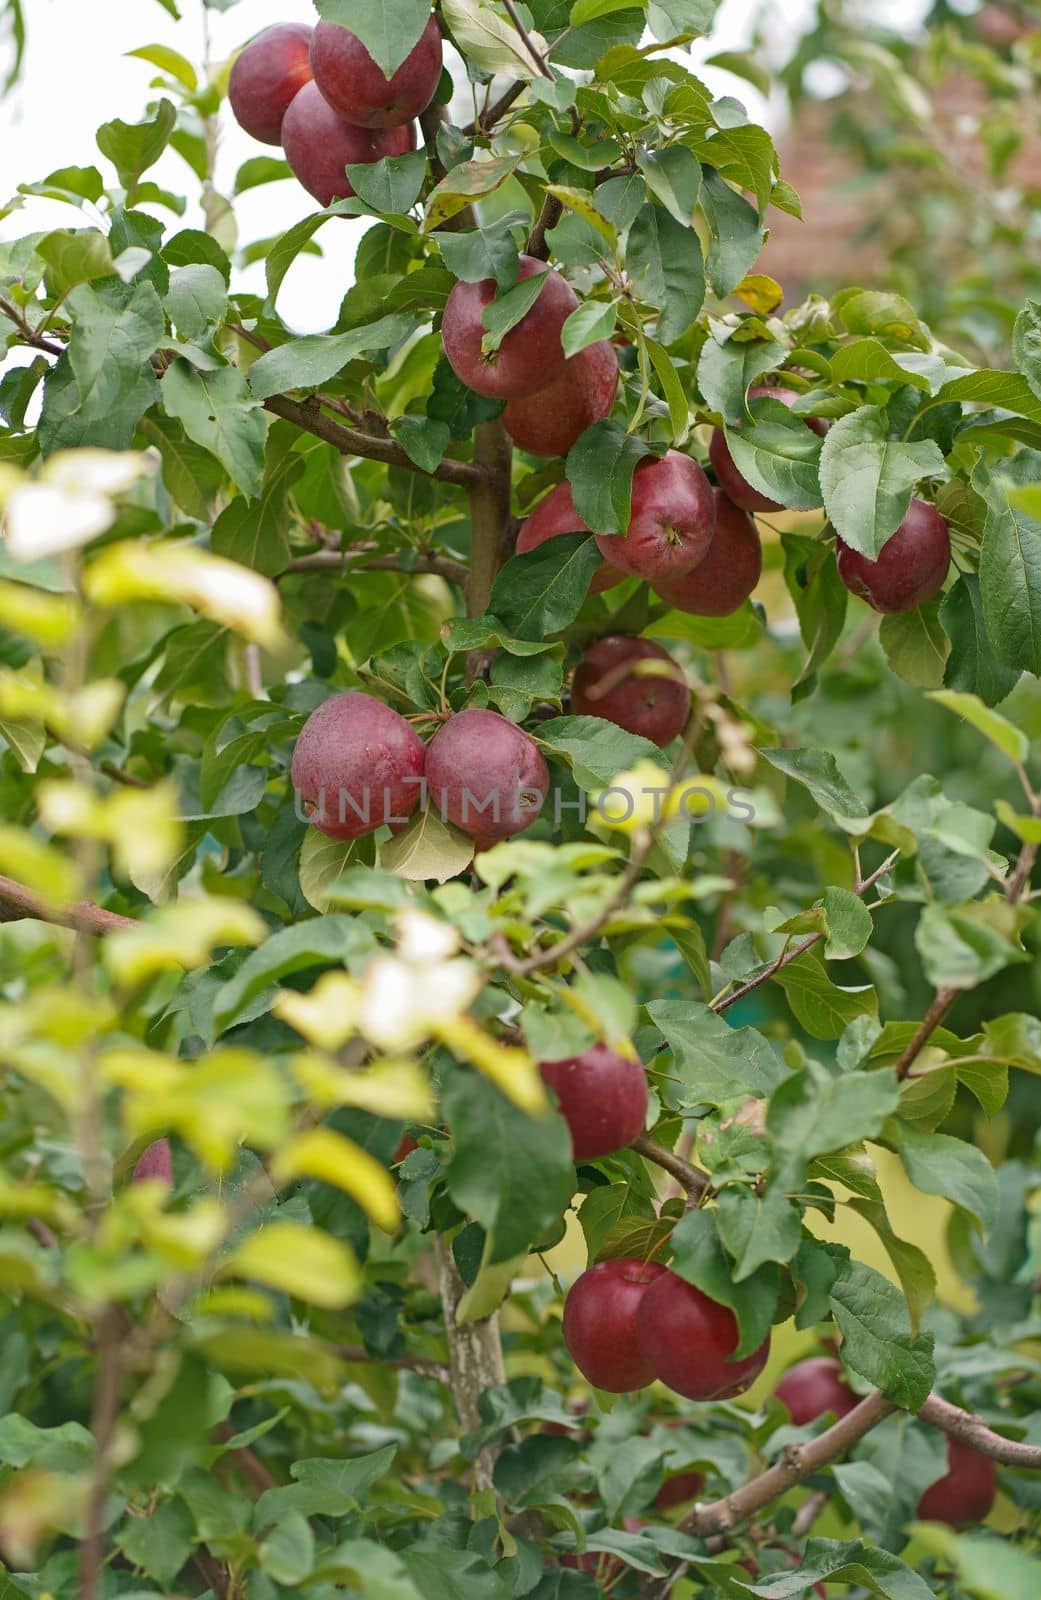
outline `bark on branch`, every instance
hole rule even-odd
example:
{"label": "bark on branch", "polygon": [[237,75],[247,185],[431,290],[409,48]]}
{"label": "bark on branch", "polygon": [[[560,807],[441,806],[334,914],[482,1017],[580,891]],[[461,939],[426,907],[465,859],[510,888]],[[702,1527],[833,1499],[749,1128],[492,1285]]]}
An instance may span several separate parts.
{"label": "bark on branch", "polygon": [[0,876],[0,922],[6,922],[30,919],[70,928],[80,932],[101,936],[140,925],[135,920],[107,910],[87,901],[80,902],[64,907],[54,906],[26,887],[7,877]]}
{"label": "bark on branch", "polygon": [[360,432],[335,421],[324,413],[317,403],[297,402],[284,395],[275,395],[263,402],[266,409],[338,449],[342,454],[375,460],[473,491],[484,484],[485,474],[480,466],[445,459],[431,474],[425,474],[394,440]]}

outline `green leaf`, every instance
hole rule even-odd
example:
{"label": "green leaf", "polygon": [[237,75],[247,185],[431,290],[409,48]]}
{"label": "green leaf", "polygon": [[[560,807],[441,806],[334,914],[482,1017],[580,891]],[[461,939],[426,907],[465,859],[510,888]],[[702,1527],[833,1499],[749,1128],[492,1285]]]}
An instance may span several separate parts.
{"label": "green leaf", "polygon": [[829,887],[824,891],[823,904],[827,932],[823,951],[827,959],[844,960],[859,955],[868,943],[874,930],[872,918],[861,897],[843,888]]}
{"label": "green leaf", "polygon": [[220,464],[212,454],[189,439],[180,423],[157,412],[141,419],[138,430],[148,442],[157,448],[162,459],[162,476],[164,485],[174,501],[190,516],[199,521],[208,521],[215,496],[226,480]]}
{"label": "green leaf", "polygon": [[943,683],[950,644],[939,620],[940,600],[936,598],[909,612],[883,616],[879,632],[879,640],[890,667],[907,682],[924,689],[936,689]]}
{"label": "green leaf", "polygon": [[292,1462],[289,1469],[293,1483],[265,1491],[257,1501],[255,1519],[257,1529],[263,1529],[277,1522],[291,1509],[305,1516],[343,1517],[355,1512],[367,1501],[369,1489],[391,1469],[398,1449],[392,1444],[369,1454],[342,1459],[306,1458]]}
{"label": "green leaf", "polygon": [[770,1041],[751,1027],[733,1028],[706,1005],[676,1000],[652,1001],[647,1008],[649,1018],[660,1031],[674,1054],[674,1075],[680,1079],[679,1089],[663,1084],[663,1092],[688,1107],[700,1104],[723,1105],[740,1098],[769,1096],[787,1075],[787,1070]]}
{"label": "green leaf", "polygon": [[343,964],[352,950],[367,947],[369,937],[350,915],[336,915],[312,919],[283,928],[250,953],[231,979],[222,985],[214,1003],[214,1023],[221,1030],[231,1025],[255,997],[269,989],[273,998],[276,987],[284,978],[317,966]]}
{"label": "green leaf", "polygon": [[426,231],[430,232],[473,202],[491,194],[510,178],[518,165],[520,157],[514,155],[458,163],[436,186],[428,197],[425,224]]}
{"label": "green leaf", "polygon": [[913,1412],[925,1402],[935,1380],[932,1336],[912,1334],[906,1303],[899,1291],[878,1272],[863,1263],[849,1260],[831,1289],[831,1307],[843,1338],[843,1361],[854,1373],[881,1389],[888,1399]]}
{"label": "green leaf", "polygon": [[850,1023],[861,1015],[878,1016],[878,998],[873,986],[839,987],[831,981],[822,964],[811,950],[777,970],[774,979],[784,990],[788,1003],[795,1017],[812,1037],[820,1039],[837,1039]]}
{"label": "green leaf", "polygon": [[637,296],[659,311],[657,339],[667,347],[681,337],[697,318],[704,302],[706,284],[704,264],[700,242],[696,234],[659,205],[647,204],[640,211],[629,232],[626,254],[626,266]]}
{"label": "green leaf", "polygon": [[1029,754],[1030,742],[1026,734],[1000,714],[988,708],[975,695],[942,690],[928,696],[969,722],[1012,762],[1023,763]]}
{"label": "green leaf", "polygon": [[697,382],[707,406],[728,421],[740,424],[746,419],[745,399],[748,389],[759,377],[775,368],[785,359],[785,346],[777,340],[746,340],[723,336],[730,333],[730,329],[713,324],[702,348],[697,367]]}
{"label": "green leaf", "polygon": [[915,944],[930,982],[939,988],[971,989],[1010,965],[1030,959],[1017,941],[1013,943],[1015,911],[1002,901],[950,907],[935,903],[926,905],[915,930]]}
{"label": "green leaf", "polygon": [[810,1539],[806,1546],[797,1573],[783,1572],[760,1581],[742,1585],[745,1590],[766,1600],[784,1600],[792,1594],[809,1594],[814,1584],[821,1581],[851,1584],[885,1600],[932,1600],[935,1591],[917,1572],[887,1550],[857,1541],[842,1542],[823,1539]]}
{"label": "green leaf", "polygon": [[358,37],[385,77],[391,77],[409,56],[422,35],[430,16],[428,0],[316,0],[317,11],[321,18],[349,29]]}
{"label": "green leaf", "polygon": [[982,1151],[962,1140],[939,1133],[923,1131],[908,1122],[894,1121],[888,1131],[888,1140],[898,1151],[911,1182],[923,1192],[942,1196],[968,1212],[985,1234],[997,1222],[999,1203],[998,1183],[994,1170]]}
{"label": "green leaf", "polygon": [[1012,355],[1018,369],[1026,379],[1035,396],[1041,400],[1041,306],[1035,300],[1028,299],[1015,320],[1012,339]]}
{"label": "green leaf", "polygon": [[834,1077],[815,1066],[789,1078],[772,1093],[767,1116],[767,1127],[781,1149],[806,1161],[876,1136],[899,1104],[899,1087],[890,1069],[848,1073]]}
{"label": "green leaf", "polygon": [[322,210],[305,217],[280,236],[267,250],[265,268],[269,306],[274,307],[279,292],[287,274],[300,253],[310,247],[313,252],[318,248],[310,245],[313,235],[333,216],[331,212]]}
{"label": "green leaf", "polygon": [[380,848],[380,866],[406,879],[417,881],[432,880],[443,883],[462,874],[473,860],[474,840],[442,820],[434,806],[426,806],[406,829]]}
{"label": "green leaf", "polygon": [[829,751],[778,748],[760,750],[760,754],[769,764],[806,788],[821,809],[847,831],[858,832],[857,823],[868,823],[867,807],[848,785],[839,771],[834,755]]}
{"label": "green leaf", "polygon": [[454,1066],[444,1084],[441,1098],[453,1138],[454,1154],[445,1176],[449,1193],[460,1208],[481,1223],[489,1237],[488,1265],[508,1260],[536,1244],[567,1207],[574,1181],[570,1136],[565,1122],[555,1111],[536,1119],[523,1114],[483,1076]]}
{"label": "green leaf", "polygon": [[36,247],[36,253],[48,266],[47,279],[56,295],[63,296],[79,284],[111,275],[115,271],[108,237],[96,230],[83,230],[57,230],[40,239]]}
{"label": "green leaf", "polygon": [[915,1536],[930,1553],[939,1557],[945,1570],[955,1570],[960,1591],[976,1600],[1034,1600],[1041,1588],[1041,1560],[1021,1546],[1013,1544],[1006,1538],[983,1531],[960,1534],[936,1524],[921,1525]]}
{"label": "green leaf", "polygon": [[289,561],[289,489],[304,473],[305,463],[302,457],[290,454],[282,458],[268,475],[259,498],[251,501],[239,496],[229,504],[214,523],[211,540],[212,551],[269,576],[273,576],[285,570]]}
{"label": "green leaf", "polygon": [[690,425],[690,412],[689,403],[680,376],[667,352],[654,340],[646,338],[644,343],[668,406],[673,446],[681,447],[688,436]]}
{"label": "green leaf", "polygon": [[176,123],[176,112],[172,103],[164,98],[158,104],[154,118],[135,124],[129,124],[117,119],[103,125],[97,132],[97,144],[102,153],[112,161],[124,187],[132,191],[143,173],[158,161],[168,144]]}
{"label": "green leaf", "polygon": [[936,1289],[936,1276],[928,1257],[919,1247],[897,1236],[893,1230],[882,1200],[852,1194],[846,1201],[847,1208],[864,1218],[874,1229],[895,1269],[908,1304],[913,1331],[917,1331],[922,1316],[935,1297]]}
{"label": "green leaf", "polygon": [[489,601],[489,608],[514,635],[540,640],[567,627],[578,613],[587,595],[590,581],[602,561],[595,542],[588,534],[577,533],[552,538],[531,552],[511,559],[498,574]]}
{"label": "green leaf", "polygon": [[803,1236],[799,1211],[779,1189],[770,1187],[761,1195],[740,1187],[727,1187],[721,1191],[717,1204],[717,1225],[720,1240],[734,1261],[734,1283],[742,1283],[768,1261],[786,1265],[798,1251]]}
{"label": "green leaf", "polygon": [[607,419],[584,431],[568,454],[566,468],[576,510],[581,518],[594,533],[623,535],[630,523],[632,480],[636,467],[646,454],[646,445],[638,437],[627,434],[620,423]]}
{"label": "green leaf", "polygon": [[758,257],[765,238],[757,211],[710,167],[705,172],[701,204],[709,223],[712,236],[708,251],[707,266],[709,280],[716,295],[722,299],[730,294],[743,279]]}
{"label": "green leaf", "polygon": [[237,487],[248,496],[256,496],[262,487],[267,421],[259,402],[252,397],[241,374],[234,367],[222,367],[213,372],[200,372],[180,357],[167,370],[162,381],[163,402],[167,413],[180,421],[189,437],[220,459]]}
{"label": "green leaf", "polygon": [[426,171],[426,152],[423,148],[397,156],[391,156],[372,163],[347,165],[347,177],[358,198],[373,211],[381,215],[400,215],[408,212],[420,196]]}
{"label": "green leaf", "polygon": [[944,477],[947,471],[940,448],[934,440],[907,442],[888,438],[888,422],[879,407],[865,406],[835,422],[824,440],[820,458],[820,480],[825,507],[840,538],[849,546],[874,560],[907,514],[912,493],[924,477]]}
{"label": "green leaf", "polygon": [[366,353],[381,350],[398,343],[415,330],[420,319],[411,313],[395,313],[362,327],[340,335],[306,335],[265,353],[248,370],[249,387],[258,401],[291,389],[318,387],[338,374],[347,363]]}
{"label": "green leaf", "polygon": [[148,1517],[131,1516],[115,1534],[115,1542],[129,1562],[140,1569],[168,1592],[172,1587],[173,1581],[189,1559],[195,1544],[195,1520],[181,1499],[166,1499],[159,1502]]}
{"label": "green leaf", "polygon": [[896,293],[853,288],[843,291],[835,297],[833,308],[850,334],[877,335],[892,343],[902,343],[923,351],[930,351],[931,339],[908,300]]}
{"label": "green leaf", "polygon": [[[488,74],[504,73],[517,80],[528,81],[539,77],[539,70],[519,31],[507,17],[483,0],[443,0],[442,12],[453,40],[469,62]],[[532,28],[529,33],[534,49],[544,58],[548,48],[547,41]]]}
{"label": "green leaf", "polygon": [[225,313],[227,304],[227,290],[223,276],[217,267],[203,262],[178,268],[170,275],[170,286],[165,302],[170,319],[182,338],[191,341],[201,339],[208,329],[221,320]]}
{"label": "green leaf", "polygon": [[544,722],[538,726],[538,741],[547,751],[564,759],[571,765],[576,782],[586,789],[596,790],[611,782],[619,773],[630,770],[640,762],[661,760],[660,750],[648,740],[597,717],[587,716],[567,716]]}
{"label": "green leaf", "polygon": [[315,1545],[314,1535],[305,1516],[299,1510],[291,1510],[266,1536],[259,1545],[258,1553],[261,1569],[277,1583],[295,1588],[307,1579],[314,1567]]}
{"label": "green leaf", "polygon": [[1041,525],[1010,505],[1003,491],[991,481],[981,463],[972,474],[972,486],[986,502],[987,510],[980,555],[980,588],[986,629],[1000,662],[1041,677]]}
{"label": "green leaf", "polygon": [[702,186],[702,172],[701,165],[691,151],[678,144],[660,150],[638,151],[637,162],[650,192],[683,228],[691,229]]}
{"label": "green leaf", "polygon": [[997,658],[986,627],[979,581],[977,574],[963,573],[944,596],[939,613],[940,623],[952,643],[943,678],[945,686],[953,690],[976,695],[988,706],[996,705],[1007,697],[1018,681],[1019,671],[1005,665]]}
{"label": "green leaf", "polygon": [[499,349],[503,339],[533,308],[546,285],[547,273],[536,273],[500,293],[484,307],[481,319],[484,332],[481,343],[482,355],[493,356]]}
{"label": "green leaf", "polygon": [[858,381],[869,383],[891,383],[902,387],[908,385],[929,392],[931,387],[928,379],[919,372],[907,369],[878,339],[869,337],[856,340],[837,349],[830,359],[832,378],[839,383]]}
{"label": "green leaf", "polygon": [[615,328],[617,317],[617,301],[607,303],[587,298],[568,317],[561,330],[561,343],[566,355],[570,357],[592,344],[611,337]]}
{"label": "green leaf", "polygon": [[752,427],[725,427],[726,442],[739,472],[760,492],[793,510],[818,510],[823,497],[817,469],[821,458],[821,439],[781,402],[773,398],[756,397],[749,406],[753,419]]}

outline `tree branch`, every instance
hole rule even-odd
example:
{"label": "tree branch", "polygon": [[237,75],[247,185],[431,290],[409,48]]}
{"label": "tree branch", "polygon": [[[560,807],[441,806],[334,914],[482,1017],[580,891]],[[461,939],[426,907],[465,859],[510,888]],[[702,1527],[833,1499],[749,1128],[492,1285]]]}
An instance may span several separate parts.
{"label": "tree branch", "polygon": [[753,1515],[789,1489],[845,1453],[889,1414],[897,1408],[876,1390],[836,1423],[806,1444],[789,1446],[780,1459],[727,1497],[696,1506],[680,1523],[681,1530],[700,1537],[726,1533],[737,1523]]}
{"label": "tree branch", "polygon": [[450,1369],[446,1364],[433,1359],[414,1356],[405,1356],[397,1358],[374,1357],[362,1346],[337,1345],[332,1348],[340,1358],[348,1362],[355,1363],[377,1364],[381,1366],[411,1370],[445,1383],[449,1383],[451,1376]]}
{"label": "tree branch", "polygon": [[510,522],[512,446],[500,420],[479,424],[475,432],[475,459],[479,475],[476,483],[470,486],[471,546],[468,593],[468,614],[472,617],[482,616],[487,609],[495,578],[507,557],[507,532]]}
{"label": "tree branch", "polygon": [[350,551],[324,550],[294,559],[279,577],[318,571],[360,570],[369,571],[395,571],[407,576],[414,574],[430,574],[440,576],[460,586],[465,586],[469,576],[467,567],[451,558],[428,554],[419,555],[412,566],[406,566],[394,555],[367,557],[361,553],[356,559]]}
{"label": "tree branch", "polygon": [[979,1416],[966,1411],[932,1393],[918,1412],[919,1419],[929,1423],[951,1436],[971,1446],[984,1455],[1005,1466],[1041,1470],[1041,1447],[1032,1446],[1008,1439],[997,1433]]}
{"label": "tree branch", "polygon": [[489,133],[525,90],[527,86],[524,81],[516,81],[508,86],[498,100],[479,117],[465,127],[462,131],[469,136]]}
{"label": "tree branch", "polygon": [[485,475],[480,466],[449,460],[442,461],[432,474],[425,473],[395,441],[363,433],[338,423],[323,413],[317,401],[297,402],[283,395],[269,397],[264,403],[265,409],[293,423],[302,430],[332,445],[346,456],[355,456],[378,461],[475,491],[484,485]]}
{"label": "tree branch", "polygon": [[[465,1292],[465,1286],[456,1268],[449,1243],[441,1234],[434,1234],[434,1249],[450,1359],[449,1383],[462,1433],[473,1432],[482,1425],[477,1401],[486,1388],[503,1386],[506,1380],[497,1311],[488,1319],[461,1324],[457,1320],[458,1309]],[[496,1451],[491,1446],[478,1455],[474,1464],[474,1488],[479,1491],[491,1488]]]}
{"label": "tree branch", "polygon": [[699,1201],[711,1185],[708,1174],[676,1152],[669,1150],[642,1134],[629,1146],[644,1158],[670,1174],[693,1201]]}
{"label": "tree branch", "polygon": [[[812,948],[824,938],[824,933],[818,932],[809,936],[798,944],[787,948],[780,956],[760,973],[733,992],[716,1001],[711,1009],[720,1014],[764,983],[789,964]],[[861,896],[878,882],[893,865],[899,855],[899,851],[894,851],[869,877],[858,882],[856,892]]]}
{"label": "tree branch", "polygon": [[515,28],[519,35],[530,58],[541,75],[553,82],[553,76],[542,55],[535,45],[527,31],[517,11],[513,0],[503,0],[504,6]]}
{"label": "tree branch", "polygon": [[112,1466],[112,1449],[119,1409],[119,1397],[122,1372],[122,1344],[123,1320],[118,1306],[108,1305],[100,1315],[97,1339],[98,1366],[95,1377],[91,1425],[94,1441],[94,1456],[89,1475],[84,1520],[84,1536],[80,1546],[78,1600],[94,1600],[105,1558],[105,1506],[108,1495]]}
{"label": "tree branch", "polygon": [[278,1482],[260,1458],[247,1446],[237,1446],[229,1444],[237,1432],[227,1420],[217,1425],[215,1432],[218,1442],[229,1446],[229,1454],[233,1456],[245,1476],[259,1494],[278,1487]]}
{"label": "tree branch", "polygon": [[563,213],[563,205],[555,195],[547,195],[540,214],[529,235],[526,253],[538,259],[548,260],[549,248],[546,242],[546,235],[559,221]]}
{"label": "tree branch", "polygon": [[9,878],[0,875],[0,922],[33,919],[99,936],[140,926],[136,920],[106,910],[88,901],[79,902],[65,907],[53,906],[29,889]]}

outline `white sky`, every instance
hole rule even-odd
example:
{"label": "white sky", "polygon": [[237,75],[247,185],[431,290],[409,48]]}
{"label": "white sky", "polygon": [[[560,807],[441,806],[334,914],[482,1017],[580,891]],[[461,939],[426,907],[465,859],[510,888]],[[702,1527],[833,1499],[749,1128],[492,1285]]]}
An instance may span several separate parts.
{"label": "white sky", "polygon": [[[27,0],[28,46],[23,78],[0,108],[0,203],[15,194],[18,183],[39,181],[61,166],[98,164],[107,183],[114,179],[95,144],[95,128],[112,117],[140,121],[156,69],[124,52],[155,43],[169,44],[197,65],[202,61],[203,0],[178,0],[183,19],[178,23],[154,0]],[[335,320],[342,296],[352,280],[354,250],[365,224],[356,222],[322,230],[326,258],[301,256],[287,277],[278,305],[284,320],[300,332],[327,329]],[[275,22],[316,20],[312,0],[250,0],[225,12],[210,12],[211,51],[215,60],[229,56],[248,36]],[[292,180],[249,191],[236,204],[241,244],[280,233],[314,209],[314,201]],[[32,198],[19,210],[0,220],[0,240],[45,228],[88,225],[78,212],[68,206]],[[695,48],[694,59],[747,44],[757,0],[724,0],[715,35]],[[217,186],[226,193],[240,164],[251,155],[278,153],[253,141],[239,129],[224,108]],[[746,82],[710,69],[702,73],[716,91],[738,95],[755,118],[776,120],[776,114]],[[169,152],[147,176],[175,192],[194,195],[198,182],[176,155]],[[781,35],[794,39],[813,11],[813,0],[784,0]],[[871,0],[871,14],[899,16],[918,8],[914,0]],[[237,274],[237,286],[264,293],[263,268],[260,264]],[[160,209],[155,212],[167,226],[200,226],[199,213],[191,207],[181,222]]]}

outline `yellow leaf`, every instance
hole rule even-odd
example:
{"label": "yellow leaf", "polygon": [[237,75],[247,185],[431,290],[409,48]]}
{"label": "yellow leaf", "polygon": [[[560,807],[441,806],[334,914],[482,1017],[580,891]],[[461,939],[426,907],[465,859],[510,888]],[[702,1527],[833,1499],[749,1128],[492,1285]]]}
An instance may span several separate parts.
{"label": "yellow leaf", "polygon": [[62,907],[76,900],[82,894],[82,881],[77,867],[60,852],[36,838],[26,830],[13,826],[0,824],[0,873],[8,875],[35,892],[51,907]]}
{"label": "yellow leaf", "polygon": [[353,1256],[344,1244],[323,1232],[290,1222],[276,1222],[249,1236],[231,1255],[224,1270],[268,1285],[317,1306],[329,1309],[341,1309],[357,1298],[361,1288],[360,1274]]}
{"label": "yellow leaf", "polygon": [[294,1137],[276,1156],[272,1165],[273,1176],[280,1185],[302,1177],[314,1178],[342,1189],[358,1202],[380,1228],[387,1232],[395,1232],[401,1220],[395,1184],[382,1164],[355,1143],[331,1129],[322,1127],[308,1130]]}
{"label": "yellow leaf", "polygon": [[88,598],[102,606],[118,606],[134,600],[179,601],[193,607],[201,614],[272,650],[286,641],[281,625],[281,605],[275,585],[258,573],[187,543],[145,543],[127,540],[108,546],[89,567],[83,581]]}
{"label": "yellow leaf", "polygon": [[503,1045],[486,1033],[468,1016],[461,1016],[453,1020],[447,1020],[438,1025],[435,1032],[451,1049],[468,1060],[487,1077],[520,1109],[531,1115],[542,1115],[549,1107],[548,1097],[536,1064],[526,1051]]}
{"label": "yellow leaf", "polygon": [[215,946],[222,945],[254,945],[260,943],[267,933],[267,927],[260,915],[242,902],[212,898],[182,901],[160,908],[138,927],[112,934],[105,942],[103,955],[107,968],[117,982],[131,987],[173,966],[191,970],[207,963]]}
{"label": "yellow leaf", "polygon": [[25,584],[3,580],[0,584],[0,625],[25,635],[44,648],[59,649],[68,642],[79,623],[82,613],[78,602],[70,595],[45,592]]}
{"label": "yellow leaf", "polygon": [[307,995],[289,990],[280,991],[272,1006],[273,1013],[292,1027],[312,1044],[326,1050],[337,1050],[356,1033],[361,1009],[362,987],[345,972],[330,971],[322,975]]}
{"label": "yellow leaf", "polygon": [[353,1070],[341,1067],[332,1059],[313,1052],[296,1055],[291,1064],[294,1076],[313,1102],[323,1109],[349,1105],[383,1117],[415,1122],[426,1122],[434,1116],[434,1103],[428,1079],[419,1064],[409,1059],[381,1061],[364,1070]]}
{"label": "yellow leaf", "polygon": [[780,305],[784,297],[784,291],[781,285],[771,277],[764,274],[749,274],[731,292],[760,314],[767,314]]}

